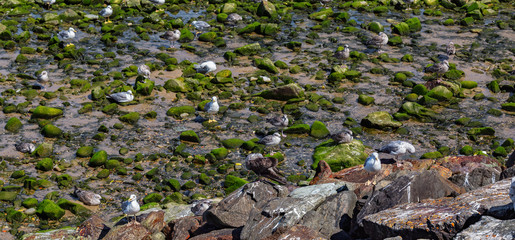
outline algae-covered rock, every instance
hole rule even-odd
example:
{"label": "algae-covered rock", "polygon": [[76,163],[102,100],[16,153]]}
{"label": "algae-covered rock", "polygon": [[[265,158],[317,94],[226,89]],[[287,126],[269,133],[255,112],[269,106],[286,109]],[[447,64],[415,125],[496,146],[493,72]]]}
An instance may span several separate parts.
{"label": "algae-covered rock", "polygon": [[423,159],[433,159],[442,158],[443,156],[443,154],[438,151],[434,151],[436,152],[428,152],[423,154],[420,158]]}
{"label": "algae-covered rock", "polygon": [[195,108],[191,106],[180,106],[176,107],[171,107],[166,113],[166,115],[176,117],[174,118],[179,118],[184,114],[193,115],[195,112]]}
{"label": "algae-covered rock", "polygon": [[255,65],[260,69],[262,69],[274,74],[280,73],[279,72],[278,68],[274,65],[273,61],[268,58],[266,58],[260,59],[262,58],[258,58],[254,60]]}
{"label": "algae-covered rock", "polygon": [[36,207],[38,203],[38,200],[35,198],[29,198],[25,199],[22,203],[22,206],[26,207],[24,208],[29,208]]}
{"label": "algae-covered rock", "polygon": [[65,214],[65,210],[64,210],[51,200],[45,199],[38,205],[36,211],[37,215],[44,219],[59,220]]}
{"label": "algae-covered rock", "polygon": [[408,35],[410,32],[410,28],[408,24],[404,22],[403,22],[393,25],[392,31],[400,35]]}
{"label": "algae-covered rock", "polygon": [[226,13],[227,14],[236,12],[237,4],[235,3],[224,3],[220,9],[221,14],[222,13]]}
{"label": "algae-covered rock", "polygon": [[461,87],[465,89],[470,89],[474,88],[478,86],[478,83],[474,81],[461,81],[460,84],[461,82]]}
{"label": "algae-covered rock", "polygon": [[309,15],[309,19],[321,21],[327,20],[329,17],[333,15],[333,10],[330,8],[322,8],[320,11],[312,13]]}
{"label": "algae-covered rock", "polygon": [[480,127],[478,128],[473,128],[468,131],[467,134],[472,135],[489,135],[494,136],[495,134],[495,130],[493,128],[489,127]]}
{"label": "algae-covered rock", "polygon": [[407,20],[404,22],[408,25],[411,32],[416,32],[421,30],[422,28],[420,20],[419,21],[418,17],[414,17],[412,18]]}
{"label": "algae-covered rock", "polygon": [[256,14],[261,17],[266,17],[273,18],[271,19],[277,18],[277,11],[275,6],[272,2],[266,1],[262,1],[259,5],[257,9]]}
{"label": "algae-covered rock", "polygon": [[18,194],[18,191],[0,191],[0,201],[9,201],[11,202],[15,200]]}
{"label": "algae-covered rock", "polygon": [[422,121],[429,121],[436,118],[436,114],[435,112],[431,110],[426,108],[419,104],[414,102],[405,102],[401,107],[400,112],[403,112],[408,114]]}
{"label": "algae-covered rock", "polygon": [[227,139],[222,141],[222,145],[226,148],[232,149],[237,148],[238,148],[246,141],[236,138],[230,138],[232,139]]}
{"label": "algae-covered rock", "polygon": [[507,103],[505,103],[501,104],[501,108],[504,110],[512,112],[515,112],[515,103],[511,102]]}
{"label": "algae-covered rock", "polygon": [[41,132],[43,135],[44,136],[50,138],[56,138],[61,136],[62,132],[63,131],[59,128],[51,124],[47,124],[42,128]]}
{"label": "algae-covered rock", "polygon": [[248,56],[257,54],[261,49],[261,47],[259,43],[252,43],[254,44],[249,44],[235,49],[234,52],[239,54],[241,55]]}
{"label": "algae-covered rock", "polygon": [[211,154],[213,154],[217,160],[221,160],[226,158],[228,154],[228,150],[226,148],[222,147],[223,148],[219,148],[211,150]]}
{"label": "algae-covered rock", "polygon": [[467,145],[465,146],[463,146],[459,151],[459,153],[464,155],[469,156],[473,155],[474,151],[474,150],[471,146]]}
{"label": "algae-covered rock", "polygon": [[384,28],[382,24],[378,22],[375,21],[368,24],[368,29],[373,32],[377,33],[385,31],[384,30]]}
{"label": "algae-covered rock", "polygon": [[143,202],[146,204],[148,203],[155,202],[159,203],[163,197],[161,194],[157,193],[152,193],[150,194],[149,194],[143,198]]}
{"label": "algae-covered rock", "polygon": [[326,162],[330,165],[332,171],[334,172],[350,167],[361,164],[363,164],[367,156],[364,151],[365,147],[361,141],[355,139],[351,142],[346,144],[335,144],[333,140],[329,140],[324,142],[316,147],[314,151],[313,158],[313,163],[311,166],[313,170],[317,167],[320,160],[324,160]]}
{"label": "algae-covered rock", "polygon": [[295,83],[291,83],[291,84],[286,85],[275,88],[261,92],[259,95],[260,96],[266,99],[272,99],[284,101],[295,98],[300,98],[304,97],[304,92],[302,88],[296,84]]}
{"label": "algae-covered rock", "polygon": [[72,202],[66,199],[60,198],[56,203],[57,205],[63,209],[68,210],[77,216],[88,217],[92,214],[92,211],[80,204]]}
{"label": "algae-covered rock", "polygon": [[200,143],[200,139],[196,133],[192,130],[189,130],[182,132],[179,137],[181,141],[186,141],[191,142]]}
{"label": "algae-covered rock", "polygon": [[152,92],[155,84],[154,81],[148,80],[150,79],[146,79],[142,82],[140,81],[136,81],[135,87],[135,91],[139,94],[145,96],[149,96]]}
{"label": "algae-covered rock", "polygon": [[310,134],[312,137],[319,138],[324,138],[328,136],[330,132],[329,131],[326,126],[322,122],[318,121],[314,121],[310,129]]}
{"label": "algae-covered rock", "polygon": [[14,133],[18,132],[22,125],[21,121],[16,117],[11,117],[7,122],[4,128],[8,131]]}
{"label": "algae-covered rock", "polygon": [[307,124],[294,124],[288,127],[289,128],[284,129],[284,132],[290,134],[306,134],[310,133],[310,126]]}
{"label": "algae-covered rock", "polygon": [[120,121],[125,122],[131,124],[135,124],[139,119],[140,118],[140,114],[136,112],[133,112],[129,113],[120,117],[119,118]]}
{"label": "algae-covered rock", "polygon": [[444,86],[441,85],[437,86],[428,92],[428,96],[439,100],[442,101],[446,101],[452,98],[453,97],[453,93],[448,89]]}
{"label": "algae-covered rock", "polygon": [[49,119],[57,117],[62,115],[63,113],[64,112],[60,109],[44,106],[38,106],[33,110],[32,115],[33,118],[38,118]]}
{"label": "algae-covered rock", "polygon": [[167,90],[169,91],[176,92],[187,92],[189,91],[187,86],[184,80],[184,78],[178,78],[174,79],[171,79],[166,81],[163,87]]}
{"label": "algae-covered rock", "polygon": [[229,194],[239,188],[248,183],[249,182],[241,178],[231,175],[227,175],[223,184],[224,186],[224,190],[226,194]]}
{"label": "algae-covered rock", "polygon": [[106,151],[102,150],[101,150],[93,154],[88,164],[90,166],[95,167],[102,166],[106,163],[107,159],[108,156]]}
{"label": "algae-covered rock", "polygon": [[33,153],[35,155],[39,157],[48,157],[52,155],[53,151],[53,145],[50,143],[45,143],[47,142],[40,144],[35,150]]}
{"label": "algae-covered rock", "polygon": [[403,123],[393,120],[393,118],[388,112],[382,111],[377,111],[379,112],[374,112],[369,114],[364,118],[362,119],[361,124],[363,126],[367,127],[380,129],[382,130],[390,128],[397,128],[403,125],[401,124]]}
{"label": "algae-covered rock", "polygon": [[88,157],[92,156],[94,148],[91,146],[82,146],[84,147],[80,147],[76,152],[76,156],[79,157]]}
{"label": "algae-covered rock", "polygon": [[53,161],[51,158],[43,158],[43,159],[39,161],[36,165],[36,169],[43,171],[48,171],[52,170],[53,166],[54,166]]}
{"label": "algae-covered rock", "polygon": [[256,32],[266,36],[273,36],[277,34],[280,30],[279,26],[277,24],[273,23],[263,23],[265,24],[260,24],[260,26],[255,29],[257,30]]}
{"label": "algae-covered rock", "polygon": [[360,94],[358,98],[358,103],[365,105],[369,105],[374,103],[375,99],[372,97],[364,94]]}

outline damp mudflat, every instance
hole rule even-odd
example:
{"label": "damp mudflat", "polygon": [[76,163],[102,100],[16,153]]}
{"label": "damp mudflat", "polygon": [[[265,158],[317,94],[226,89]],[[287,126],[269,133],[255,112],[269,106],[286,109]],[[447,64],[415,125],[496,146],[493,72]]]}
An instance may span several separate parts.
{"label": "damp mudflat", "polygon": [[[503,63],[511,64],[513,71],[515,34],[512,29],[498,29],[496,21],[511,21],[510,9],[500,10],[494,15],[467,27],[459,25],[445,26],[439,23],[451,17],[458,22],[462,14],[442,9],[443,16],[424,16],[424,8],[415,7],[416,11],[401,11],[393,9],[383,14],[346,9],[357,25],[380,22],[390,37],[395,36],[389,25],[417,16],[422,24],[422,30],[402,38],[403,44],[399,46],[384,46],[381,51],[398,60],[408,53],[413,56],[414,62],[389,63],[380,61],[374,64],[371,60],[380,54],[366,47],[360,36],[376,34],[363,29],[357,34],[346,33],[337,30],[348,25],[332,20],[330,26],[318,31],[310,29],[321,22],[308,19],[308,14],[321,8],[293,12],[290,22],[279,22],[281,31],[276,36],[265,36],[255,33],[238,35],[237,30],[256,20],[253,15],[243,12],[243,21],[219,31],[226,42],[226,47],[218,48],[209,43],[194,40],[186,43],[196,49],[195,54],[181,47],[179,42],[172,49],[169,42],[159,37],[164,31],[148,31],[150,41],[140,39],[133,29],[144,21],[142,15],[113,20],[117,24],[124,21],[131,24],[117,42],[135,48],[107,46],[101,41],[101,20],[90,23],[99,33],[91,34],[79,29],[74,42],[76,48],[85,48],[84,59],[73,61],[73,71],[64,71],[50,53],[25,54],[29,59],[28,63],[21,64],[14,62],[21,50],[18,46],[11,50],[0,49],[0,97],[5,100],[4,105],[30,102],[25,110],[12,113],[1,113],[2,126],[12,117],[18,117],[24,125],[17,134],[0,129],[0,157],[8,164],[0,173],[0,179],[7,185],[21,185],[10,178],[12,171],[23,170],[28,177],[52,179],[52,175],[69,174],[78,185],[87,186],[104,197],[105,201],[94,211],[106,220],[121,215],[120,202],[134,192],[141,198],[155,191],[157,183],[145,177],[136,181],[131,177],[138,172],[143,174],[157,167],[162,181],[173,178],[183,183],[189,180],[180,178],[184,172],[198,173],[216,169],[215,164],[197,165],[188,159],[171,160],[175,149],[181,142],[178,138],[182,131],[193,130],[200,136],[201,143],[187,143],[186,151],[193,155],[203,155],[222,146],[220,140],[238,138],[246,141],[277,130],[263,120],[280,113],[280,107],[266,115],[251,110],[255,104],[251,95],[283,83],[280,76],[275,82],[259,84],[250,81],[257,69],[253,63],[253,58],[268,57],[274,61],[281,60],[290,66],[299,65],[303,71],[293,74],[283,69],[279,75],[289,76],[301,86],[311,85],[307,93],[317,93],[330,101],[336,97],[344,97],[345,103],[333,103],[338,111],[319,110],[314,112],[300,106],[301,115],[292,119],[294,123],[312,124],[316,120],[323,122],[332,133],[342,129],[344,120],[349,116],[358,122],[372,112],[386,111],[392,114],[398,111],[411,89],[391,81],[395,72],[406,71],[413,73],[408,79],[417,84],[425,84],[423,68],[441,55],[445,55],[445,46],[452,40],[457,46],[458,54],[450,57],[449,61],[466,74],[460,80],[476,81],[479,87],[464,91],[465,97],[451,103],[440,103],[431,107],[443,118],[439,122],[401,121],[407,133],[399,133],[366,128],[356,137],[369,147],[367,154],[390,140],[402,140],[412,142],[418,152],[405,158],[418,159],[423,153],[436,151],[439,146],[448,146],[455,155],[461,147],[468,145],[491,154],[491,144],[515,137],[515,119],[512,113],[502,110],[500,116],[487,113],[489,109],[498,109],[513,93],[503,91],[493,94],[486,85],[497,78],[491,73]],[[214,116],[218,123],[215,127],[205,128],[201,121],[210,117],[199,109],[195,115],[179,120],[165,114],[173,106],[197,106],[200,101],[190,101],[181,93],[170,92],[161,87],[167,80],[181,77],[182,71],[179,67],[168,72],[162,62],[154,57],[157,53],[165,53],[181,62],[185,60],[198,63],[209,60],[217,63],[217,72],[224,69],[231,70],[236,84],[222,89],[232,92],[232,97],[218,100],[221,107],[240,101],[247,107],[239,110],[230,109]],[[118,106],[119,112],[113,115],[104,114],[96,104],[92,112],[81,114],[77,111],[86,103],[93,103],[90,90],[81,92],[79,88],[71,88],[70,79],[92,79],[95,71],[102,69],[104,75],[110,72],[121,72],[125,67],[153,62],[163,69],[153,71],[149,78],[157,84],[150,96],[136,96],[134,103]],[[287,175],[312,175],[311,165],[314,148],[328,139],[318,139],[305,135],[288,134],[277,149],[286,156],[279,168]],[[87,166],[88,158],[78,158],[75,154],[80,146],[94,146],[95,150],[105,150],[110,158],[134,158],[139,153],[145,156],[143,161],[125,165],[129,175],[112,174],[106,179],[94,179],[101,169]],[[16,151],[14,143],[22,141],[47,142],[54,145],[53,158],[57,168],[44,174],[34,168],[37,158]],[[42,104],[63,109],[65,114],[51,122],[68,134],[66,138],[45,138],[28,110]],[[481,138],[477,141],[470,141],[465,127],[455,124],[455,120],[466,117],[495,129],[495,136]],[[202,7],[198,9],[179,6],[183,9],[178,13],[165,12],[161,17],[167,20],[181,18],[185,23],[196,19],[208,21],[216,19],[216,15]],[[335,87],[326,80],[333,65],[344,64],[363,74],[358,82],[344,80]],[[19,74],[31,75],[43,69],[49,72],[50,80],[36,96],[28,99],[19,93],[31,88],[36,80],[20,78]],[[19,22],[65,8],[94,14],[102,8],[59,5],[49,9],[33,9],[31,16],[4,16],[4,20],[15,20]],[[268,49],[255,56],[239,56],[235,62],[228,62],[223,58],[224,53],[255,42]],[[210,186],[181,191],[186,197],[198,192],[211,198],[223,192],[223,174],[216,174]],[[356,63],[331,58],[336,49],[347,43],[352,51],[365,52],[369,59]],[[58,191],[61,198],[75,200],[71,189],[61,189],[55,186],[34,191],[21,191],[21,198],[34,197],[41,201],[49,192]],[[107,52],[115,52],[119,65],[111,67],[88,64],[84,61]],[[142,115],[136,124],[123,123],[123,129],[112,128],[122,113],[137,112]],[[224,163],[243,163],[248,152],[242,149],[232,149]],[[46,49],[48,43],[32,36],[24,46]],[[360,105],[357,99],[361,93],[375,98],[375,103],[368,106]],[[30,232],[41,228],[36,221],[21,225],[19,231]],[[200,91],[201,100],[207,100],[222,90],[211,89]],[[106,138],[101,141],[93,139],[102,125],[107,127]],[[290,41],[302,42],[300,51],[293,51],[285,46]],[[125,85],[134,85],[136,77],[120,79]],[[255,180],[255,175],[241,170],[240,177]],[[247,120],[252,114],[264,118],[255,124]],[[374,74],[369,71],[373,68],[385,68],[386,74]],[[49,99],[43,98],[44,92],[56,92],[58,97]],[[142,116],[151,111],[158,113],[154,119],[147,119]],[[323,80],[315,80],[315,74],[319,71],[325,72]],[[71,26],[63,22],[51,34]],[[477,101],[471,97],[482,92],[486,98]],[[75,224],[71,222],[52,223],[51,227]],[[136,164],[142,165],[143,171],[133,170]],[[128,148],[127,154],[120,155],[121,148]],[[115,80],[110,78],[104,85],[108,85]],[[5,208],[13,205],[3,202]],[[285,102],[276,101],[281,107]],[[153,154],[157,158],[146,159]],[[319,36],[313,39],[312,32]],[[136,51],[147,51],[143,55]],[[160,192],[165,196],[171,192]],[[115,59],[103,58],[108,62]]]}

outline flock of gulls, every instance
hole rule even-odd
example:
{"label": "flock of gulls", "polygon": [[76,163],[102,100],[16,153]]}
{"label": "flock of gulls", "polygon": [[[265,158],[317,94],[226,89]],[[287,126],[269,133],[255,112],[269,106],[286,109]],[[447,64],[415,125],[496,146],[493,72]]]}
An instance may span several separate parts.
{"label": "flock of gulls", "polygon": [[[259,153],[252,153],[247,156],[245,163],[246,168],[254,172],[261,177],[267,178],[282,184],[287,184],[287,180],[277,168],[278,160],[273,157],[266,157]],[[378,152],[394,155],[396,162],[398,156],[408,153],[416,153],[413,145],[404,141],[392,141],[371,154],[366,160],[363,167],[367,172],[375,174],[381,171],[381,161]],[[286,137],[282,131],[289,125],[288,115],[284,114],[267,119],[267,122],[281,129],[281,133],[277,132],[259,139],[258,143],[270,147],[279,145],[282,137]],[[78,199],[87,205],[99,205],[101,196],[95,193],[75,188],[74,192]],[[365,42],[365,46],[377,48],[379,53],[388,42],[388,37],[383,31],[376,35],[372,36]],[[137,196],[133,194],[128,200],[122,203],[122,212],[127,215],[133,215],[135,220],[135,214],[141,209],[137,200]],[[133,91],[129,91],[106,94],[106,98],[117,103],[132,102],[134,98]],[[336,145],[350,143],[353,139],[353,133],[348,128],[343,131],[330,135]],[[425,69],[425,72],[437,73],[437,82],[449,69],[449,62],[445,60]],[[216,70],[218,66],[212,61],[208,61],[193,66],[198,73],[207,74]],[[191,210],[197,215],[202,215],[210,206],[212,200],[200,200],[195,202]],[[172,48],[176,47],[174,43],[180,39],[182,33],[178,30],[165,32],[161,37],[169,41]],[[219,111],[218,97],[214,96],[205,106],[204,111],[213,116]],[[62,42],[68,42],[75,38],[77,31],[71,27],[67,30],[61,31],[57,35]],[[36,148],[34,143],[26,142],[15,144],[17,150],[24,153],[32,153]],[[196,39],[199,33],[211,27],[206,21],[194,21],[190,24],[198,30],[195,34]],[[343,50],[335,51],[334,58],[345,60],[350,57],[350,48],[346,43]],[[109,5],[100,11],[99,15],[106,19],[105,23],[112,22],[108,19],[113,13],[113,8]],[[143,64],[138,67],[138,73],[148,79],[151,75],[151,70],[147,65]],[[38,82],[45,83],[49,81],[48,71],[43,71],[36,75]],[[450,42],[445,50],[448,55],[454,55],[456,51],[454,43]],[[236,22],[243,19],[237,14],[231,14],[227,17],[229,22]],[[515,184],[511,184],[510,195],[515,199]],[[48,9],[56,0],[43,0]],[[165,0],[149,0],[157,5],[163,4]],[[208,122],[216,122],[216,120],[209,118]],[[414,0],[408,0],[409,4]],[[65,46],[74,45],[69,43]],[[373,183],[375,186],[375,175]]]}

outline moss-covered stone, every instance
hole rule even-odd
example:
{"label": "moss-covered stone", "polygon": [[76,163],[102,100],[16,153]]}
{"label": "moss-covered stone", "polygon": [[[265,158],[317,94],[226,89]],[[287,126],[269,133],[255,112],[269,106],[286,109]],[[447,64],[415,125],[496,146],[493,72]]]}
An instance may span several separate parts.
{"label": "moss-covered stone", "polygon": [[428,152],[423,154],[420,158],[423,159],[434,159],[441,158],[443,157],[442,153],[438,152],[440,151],[436,151],[434,152]]}
{"label": "moss-covered stone", "polygon": [[106,151],[102,150],[101,150],[93,154],[88,164],[93,167],[103,166],[106,163],[107,159],[108,156]]}
{"label": "moss-covered stone", "polygon": [[11,117],[7,122],[4,128],[8,131],[14,133],[18,132],[22,125],[21,121],[16,117]]}
{"label": "moss-covered stone", "polygon": [[11,202],[15,200],[18,195],[18,191],[14,192],[15,191],[0,191],[0,201],[9,201]]}
{"label": "moss-covered stone", "polygon": [[333,15],[333,10],[330,8],[322,8],[320,11],[312,13],[309,15],[309,19],[321,21],[327,20],[328,18],[329,17]]}
{"label": "moss-covered stone", "polygon": [[410,28],[408,24],[404,22],[403,22],[393,25],[392,31],[400,35],[408,35],[410,32]]}
{"label": "moss-covered stone", "polygon": [[98,179],[102,179],[106,178],[110,175],[110,171],[107,169],[102,169],[102,170],[98,172],[96,176]]}
{"label": "moss-covered stone", "polygon": [[408,114],[422,121],[428,121],[432,120],[436,118],[436,114],[435,112],[431,110],[426,108],[419,104],[414,102],[405,102],[401,107],[400,112],[403,112]]}
{"label": "moss-covered stone", "polygon": [[24,208],[29,208],[36,207],[38,204],[38,200],[35,198],[28,198],[26,199],[22,202],[22,206],[26,207]]}
{"label": "moss-covered stone", "polygon": [[222,147],[223,148],[219,148],[211,150],[211,154],[213,154],[217,160],[221,160],[226,158],[228,154],[228,150],[226,148]]}
{"label": "moss-covered stone", "polygon": [[211,178],[204,173],[201,173],[198,178],[199,179],[199,183],[206,185],[212,184],[210,183],[212,182]]}
{"label": "moss-covered stone", "polygon": [[142,82],[143,81],[136,81],[135,86],[135,92],[143,96],[150,96],[154,88],[155,82],[148,79],[146,79]]}
{"label": "moss-covered stone", "polygon": [[428,92],[428,96],[439,100],[440,101],[447,101],[453,97],[453,93],[448,89],[444,86],[440,85],[438,86],[437,86]]}
{"label": "moss-covered stone", "polygon": [[11,175],[10,177],[14,179],[18,179],[21,178],[25,176],[25,171],[23,170],[16,170],[18,171],[14,171]]}
{"label": "moss-covered stone", "polygon": [[505,103],[501,104],[501,108],[504,110],[512,112],[515,112],[515,103],[511,102],[507,103]]}
{"label": "moss-covered stone", "polygon": [[506,157],[508,156],[508,152],[506,150],[503,146],[500,146],[496,148],[495,149],[492,153],[493,156],[498,157]]}
{"label": "moss-covered stone", "polygon": [[8,209],[7,212],[6,218],[7,222],[14,223],[22,222],[26,217],[26,216],[23,212],[12,209]]}
{"label": "moss-covered stone", "polygon": [[302,88],[296,84],[295,83],[291,83],[291,84],[286,85],[275,88],[268,90],[263,91],[258,95],[266,99],[273,99],[278,100],[285,101],[296,98],[303,98],[304,96],[304,92]]}
{"label": "moss-covered stone", "polygon": [[277,12],[275,5],[271,2],[266,1],[262,1],[259,5],[256,11],[256,14],[261,17],[268,17],[273,19],[277,18],[278,15]]}
{"label": "moss-covered stone", "polygon": [[35,108],[32,113],[32,117],[35,118],[51,119],[62,115],[63,113],[64,112],[60,109],[44,106],[39,106]]}
{"label": "moss-covered stone", "polygon": [[180,106],[176,107],[172,107],[165,113],[169,116],[173,116],[175,118],[180,118],[183,114],[192,115],[195,113],[195,108],[191,106]]}
{"label": "moss-covered stone", "polygon": [[50,143],[45,143],[47,142],[40,144],[35,150],[33,153],[35,155],[39,157],[48,157],[52,155],[53,151],[53,145]]}
{"label": "moss-covered stone", "polygon": [[92,156],[94,148],[91,146],[82,146],[84,147],[80,147],[76,152],[76,156],[79,157],[88,157]]}
{"label": "moss-covered stone", "polygon": [[120,117],[119,118],[120,121],[125,122],[131,124],[136,124],[140,117],[140,114],[136,112],[132,112],[130,113],[129,113]]}
{"label": "moss-covered stone", "polygon": [[318,165],[319,161],[322,160],[326,161],[330,166],[333,172],[334,172],[350,167],[361,164],[363,164],[367,156],[364,152],[365,148],[361,141],[355,140],[347,144],[334,144],[334,140],[329,140],[324,142],[316,147],[313,156],[313,163],[311,166],[314,170]]}
{"label": "moss-covered stone", "polygon": [[73,213],[74,215],[84,217],[89,217],[92,213],[92,211],[80,204],[72,202],[66,199],[60,198],[56,203],[57,205],[63,209],[67,210]]}
{"label": "moss-covered stone", "polygon": [[36,169],[43,171],[48,171],[52,170],[53,166],[54,166],[53,161],[51,158],[43,158],[42,160],[38,161],[38,163],[36,165]]}
{"label": "moss-covered stone", "polygon": [[310,133],[310,131],[311,127],[307,124],[294,124],[288,127],[289,128],[284,129],[284,132],[290,134],[306,134]]}
{"label": "moss-covered stone", "polygon": [[474,88],[478,86],[478,83],[474,81],[461,81],[461,87],[466,89],[470,89]]}
{"label": "moss-covered stone", "polygon": [[150,194],[149,194],[143,198],[143,201],[145,204],[153,202],[159,203],[163,198],[163,196],[161,194],[157,193],[152,193]]}
{"label": "moss-covered stone", "polygon": [[239,188],[248,183],[248,181],[232,175],[227,175],[223,184],[224,186],[224,190],[226,194],[229,194]]}
{"label": "moss-covered stone", "polygon": [[268,58],[256,58],[254,61],[255,65],[260,69],[262,69],[274,74],[280,73],[279,72],[278,68],[274,65],[273,61]]}
{"label": "moss-covered stone", "polygon": [[241,55],[248,56],[257,54],[261,49],[261,47],[259,43],[253,43],[235,49],[234,52],[237,53]]}
{"label": "moss-covered stone", "polygon": [[361,124],[362,126],[366,127],[375,128],[383,130],[390,128],[397,128],[403,125],[401,124],[403,123],[393,120],[393,118],[388,112],[382,111],[377,111],[379,112],[374,112],[367,115],[366,117],[362,119]]}
{"label": "moss-covered stone", "polygon": [[364,94],[360,94],[358,98],[358,103],[365,105],[369,105],[374,103],[375,99],[372,97]]}
{"label": "moss-covered stone", "polygon": [[51,124],[47,124],[42,128],[41,132],[43,135],[44,136],[50,138],[57,138],[61,136],[62,132],[63,131],[59,128]]}
{"label": "moss-covered stone", "polygon": [[182,132],[179,137],[181,141],[186,141],[191,142],[200,143],[200,139],[196,133],[192,130],[189,130]]}
{"label": "moss-covered stone", "polygon": [[322,122],[318,121],[314,121],[310,129],[310,134],[312,137],[319,138],[324,138],[328,136],[329,135],[329,131],[326,126]]}
{"label": "moss-covered stone", "polygon": [[467,145],[465,146],[463,146],[459,151],[459,153],[464,155],[469,156],[473,155],[474,151],[474,150],[471,146]]}
{"label": "moss-covered stone", "polygon": [[238,148],[246,141],[236,138],[230,138],[232,139],[227,139],[222,141],[222,145],[226,148],[231,149]]}
{"label": "moss-covered stone", "polygon": [[493,128],[489,127],[480,127],[478,128],[474,128],[470,129],[467,133],[470,135],[489,135],[494,136],[495,134],[495,130]]}
{"label": "moss-covered stone", "polygon": [[190,190],[196,188],[197,184],[193,181],[188,181],[182,185],[181,188],[181,189],[186,190]]}
{"label": "moss-covered stone", "polygon": [[43,219],[58,220],[65,214],[65,210],[60,207],[55,203],[52,200],[44,199],[38,206],[36,210],[37,215]]}

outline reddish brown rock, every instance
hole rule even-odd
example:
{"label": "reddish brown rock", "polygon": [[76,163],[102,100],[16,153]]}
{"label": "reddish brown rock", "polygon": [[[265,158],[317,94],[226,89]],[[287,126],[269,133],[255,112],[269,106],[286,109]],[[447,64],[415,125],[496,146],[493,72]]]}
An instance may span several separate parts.
{"label": "reddish brown rock", "polygon": [[491,168],[496,169],[500,174],[501,168],[499,164],[495,159],[486,156],[478,155],[476,156],[451,156],[443,158],[436,161],[437,164],[447,168],[451,170],[453,174],[470,172],[474,169],[483,167],[484,168]]}
{"label": "reddish brown rock", "polygon": [[100,239],[104,237],[110,229],[110,228],[105,225],[103,220],[99,217],[95,215],[93,215],[79,226],[77,230],[79,236],[84,237],[90,239]]}
{"label": "reddish brown rock", "polygon": [[318,232],[308,227],[300,225],[294,225],[294,226],[287,228],[281,228],[277,230],[274,234],[266,238],[261,239],[264,240],[277,240],[281,239],[287,240],[291,239],[300,240],[323,240],[328,239]]}
{"label": "reddish brown rock", "polygon": [[190,238],[190,240],[240,240],[240,238],[241,228],[227,228],[225,229],[215,230],[208,233],[207,233]]}
{"label": "reddish brown rock", "polygon": [[315,177],[311,180],[310,185],[312,185],[326,183],[333,182],[330,180],[333,180],[332,171],[329,165],[325,161],[321,160],[318,165],[316,171]]}
{"label": "reddish brown rock", "polygon": [[127,224],[123,225],[119,225],[112,228],[107,234],[103,240],[113,240],[128,239],[151,240],[151,233],[142,225],[135,221],[132,221]]}
{"label": "reddish brown rock", "polygon": [[164,211],[159,210],[161,211],[154,211],[147,214],[143,214],[138,216],[138,221],[148,230],[152,233],[160,232],[166,224],[164,221]]}
{"label": "reddish brown rock", "polygon": [[174,220],[168,223],[168,225],[163,232],[165,233],[166,239],[180,240],[184,240],[188,239],[201,227],[202,217],[200,216],[188,216],[178,219]]}

